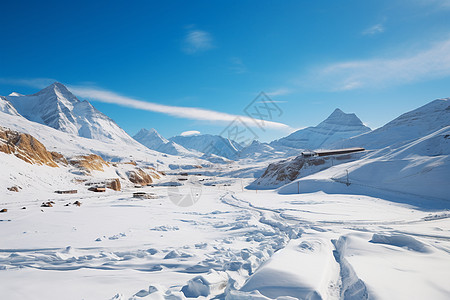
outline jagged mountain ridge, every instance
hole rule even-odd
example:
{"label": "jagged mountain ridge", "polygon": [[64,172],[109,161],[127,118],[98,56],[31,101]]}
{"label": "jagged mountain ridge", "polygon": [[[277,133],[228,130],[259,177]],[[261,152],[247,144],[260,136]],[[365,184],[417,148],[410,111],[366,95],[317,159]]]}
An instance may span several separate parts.
{"label": "jagged mountain ridge", "polygon": [[137,134],[132,137],[143,145],[150,149],[160,152],[173,155],[192,156],[197,156],[201,155],[197,152],[191,151],[176,143],[168,140],[162,136],[153,128],[149,130],[142,128]]}
{"label": "jagged mountain ridge", "polygon": [[315,127],[310,127],[303,129],[301,129],[285,137],[270,143],[271,146],[284,146],[299,149],[315,149],[327,147],[335,142],[365,133],[371,131],[371,129],[363,124],[361,120],[353,113],[345,113],[341,110],[337,108],[328,118]]}
{"label": "jagged mountain ridge", "polygon": [[217,155],[229,159],[236,159],[239,151],[243,148],[239,143],[223,137],[219,135],[201,134],[196,135],[180,136],[176,136],[169,139],[169,140],[178,144],[189,150],[199,151],[208,155],[211,154]]}
{"label": "jagged mountain ridge", "polygon": [[123,142],[130,144],[137,144],[134,140],[111,119],[93,107],[87,100],[81,101],[74,95],[61,83],[56,82],[51,85],[36,93],[31,95],[22,95],[17,93],[13,93],[4,98],[12,104],[19,114],[31,121],[46,125],[61,131],[82,137],[104,141],[112,140]]}
{"label": "jagged mountain ridge", "polygon": [[369,149],[377,149],[389,146],[395,148],[411,141],[432,133],[445,127],[450,126],[450,98],[437,99],[409,112],[403,114],[379,128],[371,132],[335,143],[333,147],[349,147],[360,146]]}

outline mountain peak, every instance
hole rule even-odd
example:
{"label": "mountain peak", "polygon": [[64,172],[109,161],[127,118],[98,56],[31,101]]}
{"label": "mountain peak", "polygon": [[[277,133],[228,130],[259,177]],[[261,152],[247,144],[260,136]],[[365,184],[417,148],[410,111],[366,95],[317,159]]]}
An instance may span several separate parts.
{"label": "mountain peak", "polygon": [[152,135],[159,135],[159,134],[156,129],[152,128],[151,129],[141,128],[135,136]]}
{"label": "mountain peak", "polygon": [[317,126],[305,128],[297,131],[284,138],[272,142],[270,145],[280,145],[300,149],[317,149],[331,144],[337,141],[345,139],[370,131],[372,130],[363,124],[361,120],[353,113],[346,113],[337,107],[330,116]]}
{"label": "mountain peak", "polygon": [[353,113],[346,113],[341,110],[342,109],[336,108],[330,116],[325,120],[318,125],[318,127],[322,126],[325,124],[334,124],[338,125],[355,126],[364,126],[364,125],[360,119]]}
{"label": "mountain peak", "polygon": [[333,115],[345,115],[345,114],[341,109],[337,108],[336,108],[330,116]]}
{"label": "mountain peak", "polygon": [[44,96],[45,94],[45,98],[48,98],[55,94],[56,98],[56,99],[63,100],[61,99],[65,99],[68,101],[73,104],[76,103],[80,102],[76,96],[71,92],[70,92],[66,86],[61,83],[57,82],[54,82],[54,83],[50,85],[38,92],[30,96]]}
{"label": "mountain peak", "polygon": [[141,128],[137,134],[133,136],[133,138],[142,143],[144,142],[153,144],[157,142],[158,145],[162,143],[164,144],[168,143],[168,140],[161,136],[154,128],[149,129]]}

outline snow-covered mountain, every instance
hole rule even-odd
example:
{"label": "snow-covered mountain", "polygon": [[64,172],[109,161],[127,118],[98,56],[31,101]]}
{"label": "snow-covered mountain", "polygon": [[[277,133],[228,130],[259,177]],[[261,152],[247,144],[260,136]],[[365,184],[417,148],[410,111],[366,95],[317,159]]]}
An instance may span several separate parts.
{"label": "snow-covered mountain", "polygon": [[450,98],[444,98],[435,100],[423,106],[409,112],[405,113],[383,126],[371,132],[335,143],[334,147],[354,147],[352,146],[364,147],[368,149],[377,149],[389,146],[394,148],[414,140],[432,133],[440,129],[450,125]]}
{"label": "snow-covered mountain", "polygon": [[23,117],[31,121],[43,124],[64,132],[74,134],[82,137],[104,141],[109,141],[113,140],[127,143],[132,145],[137,143],[111,119],[94,108],[87,100],[81,101],[75,96],[61,83],[56,82],[37,93],[25,96],[17,93],[13,93],[5,97]]}
{"label": "snow-covered mountain", "polygon": [[188,150],[182,146],[172,141],[170,141],[163,137],[153,128],[149,130],[142,128],[137,134],[133,136],[133,138],[148,148],[156,151],[173,155],[190,156],[200,156],[200,153]]}
{"label": "snow-covered mountain", "polygon": [[243,147],[239,144],[231,140],[218,135],[202,134],[204,135],[198,134],[199,135],[180,136],[176,136],[169,139],[171,141],[186,148],[186,149],[198,151],[207,154],[213,154],[224,157],[230,159],[235,159],[238,153]]}
{"label": "snow-covered mountain", "polygon": [[[263,175],[251,185],[255,188],[273,188],[294,181],[279,189],[279,193],[297,193],[299,188],[304,192],[311,192],[319,190],[336,193],[360,193],[378,195],[385,193],[399,192],[431,198],[449,199],[447,188],[450,176],[450,103],[448,98],[433,101],[419,108],[404,114],[376,130],[333,144],[332,148],[359,146],[373,150],[353,155],[357,158],[345,155],[305,158],[301,156],[271,164],[266,170]],[[352,184],[347,188],[346,182]]]}
{"label": "snow-covered mountain", "polygon": [[313,149],[324,148],[338,141],[362,134],[371,131],[371,129],[363,124],[359,118],[353,113],[344,113],[341,109],[336,109],[328,118],[315,127],[310,127],[296,131],[288,136],[272,142],[270,145],[273,146],[281,145],[298,149]]}
{"label": "snow-covered mountain", "polygon": [[286,157],[299,155],[300,151],[296,149],[280,145],[269,144],[254,140],[250,145],[240,150],[238,154],[239,159],[242,159],[262,162],[263,161],[268,162]]}
{"label": "snow-covered mountain", "polygon": [[6,114],[15,115],[17,116],[20,115],[14,107],[6,98],[7,97],[0,96],[0,111],[6,113]]}

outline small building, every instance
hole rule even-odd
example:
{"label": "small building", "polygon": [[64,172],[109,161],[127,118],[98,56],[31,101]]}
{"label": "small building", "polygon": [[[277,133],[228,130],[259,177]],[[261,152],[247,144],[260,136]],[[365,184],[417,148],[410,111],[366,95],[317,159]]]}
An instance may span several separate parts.
{"label": "small building", "polygon": [[152,193],[140,192],[134,192],[133,194],[133,198],[150,199],[156,199],[158,198],[156,194]]}
{"label": "small building", "polygon": [[301,152],[301,155],[304,157],[312,157],[317,156],[317,153],[313,151],[305,151]]}
{"label": "small building", "polygon": [[106,187],[90,187],[88,190],[90,191],[97,192],[106,192]]}
{"label": "small building", "polygon": [[77,192],[77,190],[58,190],[56,191],[55,192],[55,193],[60,194],[76,194]]}

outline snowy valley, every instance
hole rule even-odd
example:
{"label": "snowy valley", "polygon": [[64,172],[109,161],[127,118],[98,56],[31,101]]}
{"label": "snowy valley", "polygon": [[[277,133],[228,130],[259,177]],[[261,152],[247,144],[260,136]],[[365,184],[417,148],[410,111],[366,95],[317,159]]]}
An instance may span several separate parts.
{"label": "snowy valley", "polygon": [[[371,130],[355,115],[337,109],[325,120],[316,126],[299,130],[269,143],[255,141],[247,146],[218,135],[198,134],[165,138],[154,129],[141,129],[133,138],[87,100],[81,101],[61,83],[55,83],[40,91],[28,96],[15,93],[0,98],[0,233],[0,278],[2,299],[228,299],[448,299],[450,294],[450,98],[436,100],[400,116],[378,129]],[[346,149],[348,153],[333,151]]]}

